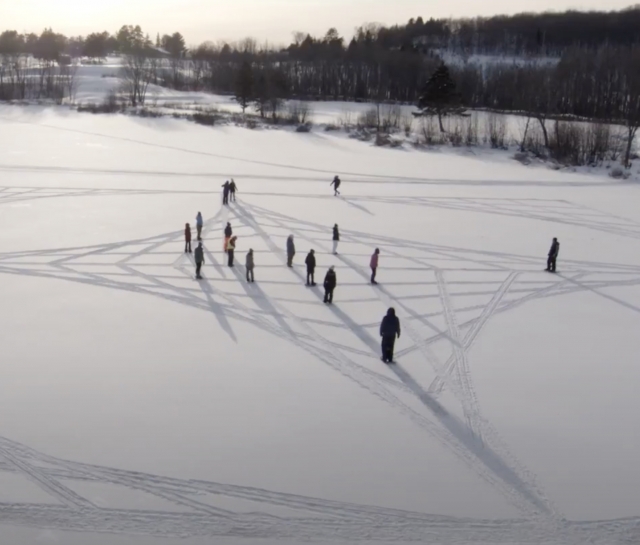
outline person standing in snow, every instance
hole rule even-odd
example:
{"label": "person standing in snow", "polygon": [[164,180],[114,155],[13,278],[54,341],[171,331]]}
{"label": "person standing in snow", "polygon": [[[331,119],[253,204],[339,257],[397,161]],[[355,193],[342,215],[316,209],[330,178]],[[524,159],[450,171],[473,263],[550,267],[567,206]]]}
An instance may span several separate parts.
{"label": "person standing in snow", "polygon": [[547,267],[545,270],[549,272],[556,272],[556,262],[559,252],[560,244],[557,238],[553,238],[552,244],[548,254]]}
{"label": "person standing in snow", "polygon": [[197,217],[196,215],[197,236],[198,241],[202,240],[201,233],[202,235],[203,223],[203,218],[201,212],[198,212]]}
{"label": "person standing in snow", "polygon": [[232,236],[229,240],[227,244],[226,250],[228,257],[228,266],[230,267],[234,267],[234,253],[235,253],[237,237],[236,236]]}
{"label": "person standing in snow", "polygon": [[336,196],[340,195],[339,186],[340,188],[341,182],[340,178],[336,175],[330,185],[334,187],[334,196]]}
{"label": "person standing in snow", "polygon": [[254,266],[255,268],[254,260],[254,256],[253,249],[250,249],[246,257],[246,278],[247,282],[252,283],[254,282]]}
{"label": "person standing in snow", "polygon": [[192,237],[191,232],[191,228],[189,223],[186,223],[185,230],[185,253],[192,253],[192,248],[191,243]]}
{"label": "person standing in snow", "polygon": [[237,186],[233,178],[231,181],[229,188],[230,192],[230,197],[231,201],[236,202],[236,197],[235,195],[237,190]]}
{"label": "person standing in snow", "polygon": [[337,250],[340,239],[338,224],[335,224],[333,228],[333,255],[337,255]]}
{"label": "person standing in snow", "polygon": [[232,236],[233,232],[232,228],[229,222],[227,222],[227,224],[225,228],[224,233],[223,251],[227,252],[227,249],[228,243]]}
{"label": "person standing in snow", "polygon": [[370,267],[372,272],[371,279],[371,284],[376,285],[377,283],[376,278],[377,270],[379,262],[379,258],[380,250],[376,248],[371,258],[370,263]]}
{"label": "person standing in snow", "polygon": [[380,326],[380,335],[382,339],[381,345],[382,355],[382,361],[386,363],[394,363],[393,359],[394,353],[394,348],[396,337],[400,338],[401,333],[400,322],[395,312],[395,308],[389,308],[386,315],[383,319]]}
{"label": "person standing in snow", "polygon": [[331,304],[333,303],[333,294],[335,289],[337,285],[337,277],[333,266],[331,266],[325,277],[324,282],[325,295],[324,296],[324,303]]}
{"label": "person standing in snow", "polygon": [[223,187],[223,205],[228,205],[229,203],[230,183],[231,182],[227,181],[220,187]]}
{"label": "person standing in snow", "polygon": [[315,253],[312,248],[306,257],[305,262],[307,269],[307,279],[306,286],[316,286],[314,275],[315,274],[316,262]]}
{"label": "person standing in snow", "polygon": [[202,279],[201,272],[202,265],[204,264],[204,252],[202,242],[199,242],[198,246],[195,251],[194,258],[195,256],[196,270],[196,279]]}
{"label": "person standing in snow", "polygon": [[293,259],[295,255],[295,250],[294,235],[290,235],[287,239],[286,247],[287,253],[287,266],[292,268],[293,264],[292,266]]}

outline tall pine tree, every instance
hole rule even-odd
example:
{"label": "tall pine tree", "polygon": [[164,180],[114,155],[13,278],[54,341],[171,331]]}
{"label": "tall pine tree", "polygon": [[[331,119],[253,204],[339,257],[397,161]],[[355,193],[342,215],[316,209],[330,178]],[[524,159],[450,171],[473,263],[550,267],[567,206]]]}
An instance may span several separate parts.
{"label": "tall pine tree", "polygon": [[430,116],[437,115],[441,132],[445,132],[442,120],[443,116],[449,114],[461,114],[463,110],[460,105],[461,97],[457,91],[455,82],[451,76],[448,68],[443,62],[440,67],[434,72],[425,85],[419,98],[418,103],[419,112],[417,116]]}
{"label": "tall pine tree", "polygon": [[254,79],[252,66],[248,61],[242,62],[242,64],[237,75],[235,85],[235,100],[241,105],[243,114],[244,114],[247,107],[250,103],[252,99],[254,91]]}

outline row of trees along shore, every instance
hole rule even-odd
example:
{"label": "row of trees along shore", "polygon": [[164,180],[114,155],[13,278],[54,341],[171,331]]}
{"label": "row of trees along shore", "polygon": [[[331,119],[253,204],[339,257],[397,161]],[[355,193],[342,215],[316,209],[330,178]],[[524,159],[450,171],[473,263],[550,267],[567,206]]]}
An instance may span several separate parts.
{"label": "row of trees along shore", "polygon": [[[187,49],[184,37],[178,32],[152,38],[138,26],[124,26],[113,35],[103,32],[81,37],[66,37],[48,28],[39,35],[5,31],[0,34],[0,100],[57,99],[72,98],[76,86],[73,63],[59,61],[65,57],[84,57],[95,63],[111,54],[123,55],[123,76],[127,96],[133,106],[144,105],[147,87],[152,83],[182,90],[194,90],[235,95],[243,109],[253,104],[261,116],[277,118],[276,111],[283,99],[324,100],[417,104],[425,95],[425,87],[444,60],[456,55],[449,65],[449,75],[455,86],[455,106],[440,109],[440,114],[455,113],[461,108],[486,109],[524,114],[536,120],[549,147],[548,119],[577,119],[624,125],[628,129],[629,149],[640,124],[640,7],[620,12],[536,14],[462,20],[411,19],[407,24],[394,26],[366,25],[359,28],[348,42],[333,28],[320,38],[297,32],[289,47],[269,47],[249,38],[233,44],[207,42]],[[466,62],[472,54],[492,55],[490,62]],[[426,114],[436,113],[431,107],[423,109]]]}

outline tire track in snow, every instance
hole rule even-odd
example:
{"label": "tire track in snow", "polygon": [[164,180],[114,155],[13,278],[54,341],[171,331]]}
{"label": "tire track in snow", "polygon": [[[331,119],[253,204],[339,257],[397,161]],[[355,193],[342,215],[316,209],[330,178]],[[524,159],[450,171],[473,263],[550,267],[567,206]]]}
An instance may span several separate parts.
{"label": "tire track in snow", "polygon": [[[454,370],[458,384],[470,407],[463,407],[464,412],[468,427],[482,440],[480,425],[477,421],[479,414],[477,395],[469,378],[470,372],[466,352],[461,346],[460,329],[455,314],[455,312],[442,271],[436,269],[435,274],[445,319],[451,340],[451,345],[453,350]],[[445,363],[445,373],[447,377],[451,377],[453,373],[447,373]]]}
{"label": "tire track in snow", "polygon": [[[534,507],[534,511],[554,517],[555,511],[543,495],[541,495],[532,483],[527,483],[515,470],[504,463],[498,454],[479,441],[477,437],[456,418],[445,410],[439,403],[420,387],[399,365],[389,367],[405,385],[409,387],[444,427],[449,436],[456,444],[453,448],[459,455],[461,446],[499,481],[489,479],[493,484],[514,503],[514,497],[523,500]],[[405,329],[414,342],[419,347],[438,375],[447,381],[436,357],[431,352],[428,346],[410,326],[405,325]],[[284,253],[271,241],[269,236],[245,209],[245,214],[253,226],[261,235],[273,251],[282,258]],[[287,227],[301,238],[327,251],[323,243],[319,243],[270,216],[271,220],[278,224],[283,228]],[[339,255],[338,258],[368,281],[367,275],[347,259]],[[380,300],[388,307],[393,305],[393,301],[379,294],[379,287],[375,290]],[[455,385],[450,385],[464,404],[467,400]],[[523,509],[522,501],[515,501],[516,505]],[[245,208],[254,209],[249,204]],[[450,440],[447,446],[452,447]],[[478,467],[474,463],[476,472]],[[524,507],[525,511],[532,512]]]}
{"label": "tire track in snow", "polygon": [[[461,352],[468,352],[490,319],[496,312],[498,306],[518,276],[518,272],[511,272],[496,292],[479,317],[475,319],[470,329],[461,342]],[[442,392],[445,382],[441,377],[436,377],[427,390],[430,394],[437,396]],[[458,357],[453,354],[445,364],[445,374],[449,376],[455,371]]]}
{"label": "tire track in snow", "polygon": [[23,475],[28,479],[36,484],[40,488],[67,506],[76,509],[96,509],[95,505],[74,492],[70,489],[48,476],[39,469],[27,463],[19,457],[14,455],[10,448],[7,447],[3,439],[0,437],[0,454],[9,464],[13,466]]}

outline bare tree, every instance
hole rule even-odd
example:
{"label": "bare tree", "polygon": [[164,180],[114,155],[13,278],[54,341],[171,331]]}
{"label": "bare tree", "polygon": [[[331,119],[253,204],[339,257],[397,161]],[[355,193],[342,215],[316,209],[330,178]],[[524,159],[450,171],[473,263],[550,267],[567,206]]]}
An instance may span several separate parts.
{"label": "bare tree", "polygon": [[61,80],[68,98],[71,103],[75,103],[79,82],[77,77],[79,66],[75,64],[60,66],[60,72]]}
{"label": "bare tree", "polygon": [[151,58],[145,49],[140,48],[124,57],[123,64],[121,71],[121,77],[123,81],[123,89],[127,95],[132,106],[144,105],[149,85],[157,76],[158,62],[156,58]]}
{"label": "bare tree", "polygon": [[631,164],[631,153],[634,140],[640,124],[640,48],[634,47],[626,57],[624,65],[624,84],[622,112],[627,129],[627,142],[624,160],[624,164],[626,168],[630,168]]}

